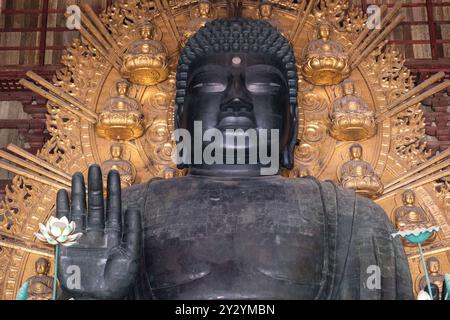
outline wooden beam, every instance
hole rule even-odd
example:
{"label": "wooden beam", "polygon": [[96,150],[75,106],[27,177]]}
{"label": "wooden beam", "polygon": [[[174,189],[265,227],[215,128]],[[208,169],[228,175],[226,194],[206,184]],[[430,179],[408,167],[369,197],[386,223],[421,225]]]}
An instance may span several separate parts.
{"label": "wooden beam", "polygon": [[49,0],[43,0],[42,8],[41,21],[40,43],[39,48],[39,65],[44,66],[45,62],[47,35],[48,14],[49,4]]}
{"label": "wooden beam", "polygon": [[46,126],[46,124],[45,119],[32,119],[28,120],[24,119],[0,119],[0,129],[18,129],[39,130],[43,130]]}
{"label": "wooden beam", "polygon": [[432,0],[426,0],[426,7],[428,24],[430,40],[431,51],[432,55],[432,59],[436,59],[438,58],[437,37],[436,27],[434,19],[433,5]]}

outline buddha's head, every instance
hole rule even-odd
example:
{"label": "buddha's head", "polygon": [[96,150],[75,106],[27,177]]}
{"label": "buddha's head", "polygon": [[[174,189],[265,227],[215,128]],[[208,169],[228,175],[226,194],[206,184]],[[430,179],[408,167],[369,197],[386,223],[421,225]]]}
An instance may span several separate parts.
{"label": "buddha's head", "polygon": [[240,129],[244,131],[251,129],[259,134],[264,130],[269,136],[263,144],[259,138],[256,147],[250,142],[243,148],[247,151],[254,147],[263,148],[271,146],[272,132],[277,131],[279,135],[274,137],[279,146],[280,164],[290,170],[293,166],[293,152],[297,139],[297,89],[298,83],[295,60],[292,48],[287,40],[267,21],[235,18],[231,19],[216,20],[209,22],[190,39],[182,52],[177,69],[177,87],[175,125],[176,129],[185,129],[194,136],[194,123],[202,123],[202,133],[209,129],[214,129],[222,133],[224,156],[227,150],[234,153],[239,151],[234,142],[238,137],[228,132]]}
{"label": "buddha's head", "polygon": [[343,91],[345,96],[354,95],[355,93],[355,85],[353,81],[348,79],[343,81],[342,86]]}
{"label": "buddha's head", "polygon": [[403,193],[402,198],[404,205],[408,205],[411,206],[415,204],[415,196],[416,198],[414,191],[410,190],[407,190]]}
{"label": "buddha's head", "polygon": [[361,145],[356,143],[356,144],[351,145],[349,149],[350,153],[350,156],[351,160],[359,160],[362,158],[363,150],[363,149]]}
{"label": "buddha's head", "polygon": [[114,143],[116,144],[111,145],[110,150],[111,155],[113,159],[121,159],[123,151],[122,146],[120,144]]}
{"label": "buddha's head", "polygon": [[39,275],[47,275],[50,269],[50,263],[47,259],[43,258],[39,258],[35,263],[35,270],[38,276]]}
{"label": "buddha's head", "polygon": [[321,23],[318,28],[318,35],[320,39],[327,40],[330,38],[331,32],[331,28],[329,24],[325,23]]}
{"label": "buddha's head", "polygon": [[429,257],[426,262],[428,271],[432,274],[438,274],[440,271],[440,261],[435,257]]}
{"label": "buddha's head", "polygon": [[127,81],[123,80],[116,82],[116,89],[119,96],[127,96],[129,88],[129,83]]}
{"label": "buddha's head", "polygon": [[271,3],[266,1],[265,1],[261,3],[258,8],[260,16],[264,19],[268,19],[272,16],[273,8]]}
{"label": "buddha's head", "polygon": [[198,8],[199,16],[203,18],[208,18],[210,15],[212,6],[210,1],[206,0],[199,1]]}
{"label": "buddha's head", "polygon": [[154,25],[150,23],[145,23],[147,24],[143,24],[139,29],[140,36],[144,39],[148,40],[153,38],[155,30]]}

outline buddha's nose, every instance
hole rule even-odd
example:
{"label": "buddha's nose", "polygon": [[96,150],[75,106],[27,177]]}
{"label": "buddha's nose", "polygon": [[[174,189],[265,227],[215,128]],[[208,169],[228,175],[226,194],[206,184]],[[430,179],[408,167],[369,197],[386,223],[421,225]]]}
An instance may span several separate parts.
{"label": "buddha's nose", "polygon": [[221,111],[230,112],[253,112],[253,107],[252,102],[245,85],[245,81],[240,74],[232,77],[226,92],[222,100],[221,107]]}

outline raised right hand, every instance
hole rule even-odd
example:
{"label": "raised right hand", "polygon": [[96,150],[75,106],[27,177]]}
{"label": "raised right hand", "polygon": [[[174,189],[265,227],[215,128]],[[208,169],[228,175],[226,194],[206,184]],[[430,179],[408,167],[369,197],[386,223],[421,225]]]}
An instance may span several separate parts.
{"label": "raised right hand", "polygon": [[[60,190],[57,195],[56,212],[58,218],[65,216],[71,221],[76,221],[76,232],[82,232],[83,236],[79,239],[77,244],[71,247],[60,246],[58,279],[65,292],[74,298],[120,299],[125,297],[134,283],[139,270],[141,247],[141,221],[139,209],[129,208],[125,214],[125,219],[122,218],[120,177],[118,171],[112,171],[108,173],[106,207],[104,207],[102,176],[100,166],[93,165],[89,168],[88,179],[88,204],[86,208],[86,193],[84,179],[82,173],[76,173],[72,179],[71,202],[65,190]],[[122,220],[124,220],[124,227],[122,231]],[[75,278],[79,272],[79,279]]]}

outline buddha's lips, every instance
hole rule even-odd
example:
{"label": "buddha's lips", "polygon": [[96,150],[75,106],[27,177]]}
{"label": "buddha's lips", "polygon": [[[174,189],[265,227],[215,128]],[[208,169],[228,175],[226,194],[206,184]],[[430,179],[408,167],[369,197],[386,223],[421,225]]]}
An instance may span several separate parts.
{"label": "buddha's lips", "polygon": [[227,115],[223,117],[220,117],[220,120],[217,126],[218,129],[243,129],[256,128],[256,125],[253,119],[254,118],[247,115],[242,115],[242,114],[237,116],[233,115]]}

